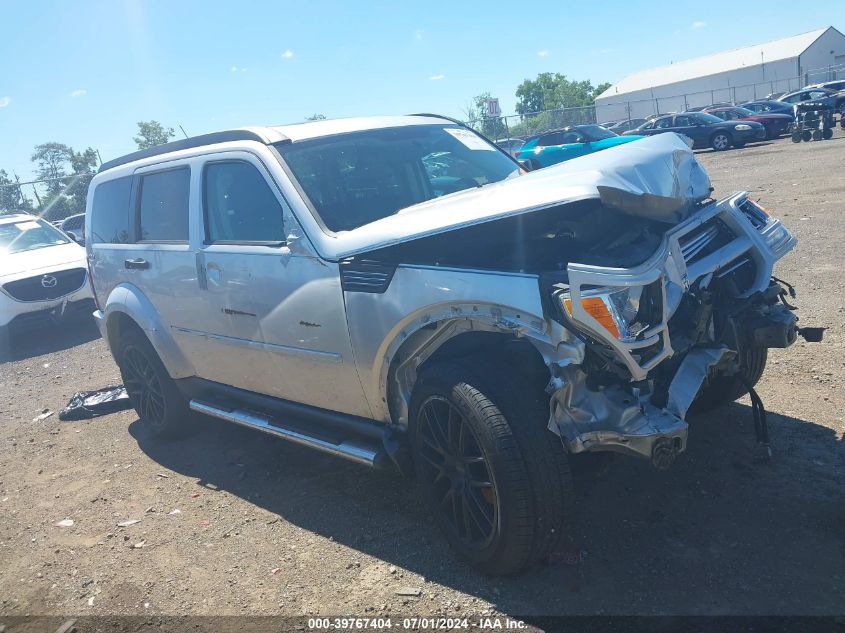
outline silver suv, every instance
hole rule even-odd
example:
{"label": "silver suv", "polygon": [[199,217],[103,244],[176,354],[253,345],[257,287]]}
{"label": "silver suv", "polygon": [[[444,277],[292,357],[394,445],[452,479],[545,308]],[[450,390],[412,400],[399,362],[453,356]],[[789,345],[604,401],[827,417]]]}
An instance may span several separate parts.
{"label": "silver suv", "polygon": [[206,414],[374,467],[394,466],[415,477],[449,543],[468,561],[488,573],[513,573],[551,553],[565,534],[574,509],[570,465],[580,454],[608,451],[641,457],[664,469],[687,447],[687,409],[731,401],[750,391],[763,372],[768,347],[788,347],[797,337],[796,319],[782,300],[786,291],[771,278],[773,264],[797,243],[785,227],[741,192],[713,202],[708,178],[683,140],[674,134],[660,135],[530,173],[495,145],[455,121],[430,114],[311,122],[288,126],[238,129],[170,143],[105,163],[91,184],[86,217],[87,252],[98,308],[96,315],[140,419],[157,435],[179,434]]}

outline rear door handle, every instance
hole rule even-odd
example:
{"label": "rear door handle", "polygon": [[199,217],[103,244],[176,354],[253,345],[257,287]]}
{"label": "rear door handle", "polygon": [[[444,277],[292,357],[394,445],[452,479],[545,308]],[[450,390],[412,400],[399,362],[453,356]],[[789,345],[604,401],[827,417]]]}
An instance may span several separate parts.
{"label": "rear door handle", "polygon": [[142,258],[137,258],[133,259],[126,259],[124,263],[126,269],[149,269],[150,263],[146,260]]}

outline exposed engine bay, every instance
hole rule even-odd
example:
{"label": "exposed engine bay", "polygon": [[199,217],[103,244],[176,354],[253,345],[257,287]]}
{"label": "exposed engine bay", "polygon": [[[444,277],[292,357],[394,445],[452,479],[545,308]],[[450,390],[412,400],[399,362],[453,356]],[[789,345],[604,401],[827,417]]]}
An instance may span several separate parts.
{"label": "exposed engine bay", "polygon": [[448,266],[522,272],[563,271],[571,261],[599,266],[632,268],[642,263],[656,251],[664,234],[674,224],[630,215],[606,205],[596,198],[547,208],[531,214],[515,216],[458,229],[371,252],[368,257],[381,262]]}

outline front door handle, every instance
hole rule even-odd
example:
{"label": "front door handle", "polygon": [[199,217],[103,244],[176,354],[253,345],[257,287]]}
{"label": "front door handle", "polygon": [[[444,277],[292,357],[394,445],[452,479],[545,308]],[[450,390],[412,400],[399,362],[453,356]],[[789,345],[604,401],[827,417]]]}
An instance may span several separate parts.
{"label": "front door handle", "polygon": [[124,263],[126,269],[149,269],[150,263],[146,260],[142,258],[136,258],[132,259],[126,259]]}

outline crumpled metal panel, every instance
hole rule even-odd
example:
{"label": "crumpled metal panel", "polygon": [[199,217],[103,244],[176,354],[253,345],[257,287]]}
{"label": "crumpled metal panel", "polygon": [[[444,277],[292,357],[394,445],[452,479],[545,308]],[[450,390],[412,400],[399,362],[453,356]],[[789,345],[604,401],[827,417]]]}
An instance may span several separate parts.
{"label": "crumpled metal panel", "polygon": [[692,404],[711,368],[723,363],[732,361],[736,357],[736,352],[723,346],[710,348],[700,347],[694,348],[687,353],[680,365],[669,387],[667,409],[680,418],[684,418],[689,408]]}
{"label": "crumpled metal panel", "polygon": [[709,178],[686,143],[676,134],[668,133],[649,137],[486,186],[449,195],[406,208],[393,215],[350,231],[338,233],[330,239],[321,240],[321,249],[328,258],[347,256],[501,218],[518,215],[580,200],[597,199],[626,213],[672,222],[685,218],[695,205],[708,197],[711,191]]}
{"label": "crumpled metal panel", "polygon": [[665,409],[659,409],[616,386],[612,386],[600,391],[592,391],[586,387],[586,374],[576,367],[568,366],[558,370],[558,375],[550,384],[551,396],[549,429],[559,434],[568,451],[575,453],[598,450],[618,452],[653,460],[654,447],[660,443],[669,442],[675,452],[682,452],[686,446],[688,427],[684,420]]}

